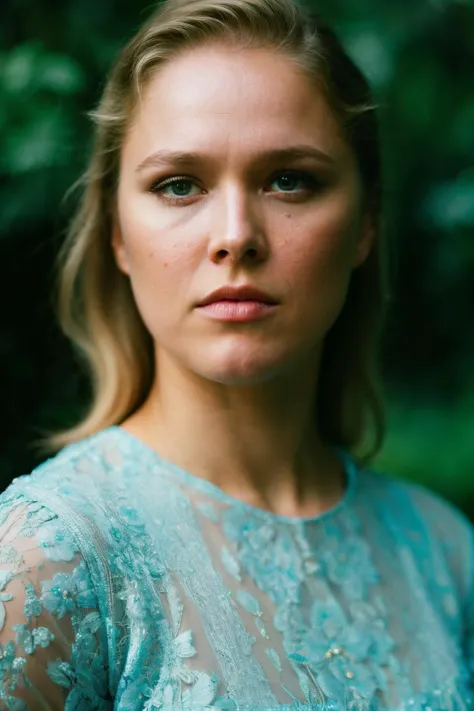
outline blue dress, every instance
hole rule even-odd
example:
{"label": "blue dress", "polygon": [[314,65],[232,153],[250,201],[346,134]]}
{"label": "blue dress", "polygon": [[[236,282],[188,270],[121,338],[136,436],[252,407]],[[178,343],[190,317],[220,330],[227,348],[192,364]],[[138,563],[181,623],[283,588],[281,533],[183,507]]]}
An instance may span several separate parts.
{"label": "blue dress", "polygon": [[423,488],[359,466],[346,449],[336,449],[345,464],[347,486],[341,502],[326,513],[308,519],[280,516],[236,500],[214,485],[170,463],[119,426],[112,426],[69,446],[27,475],[16,478],[0,497],[0,708],[18,711],[193,711],[220,709],[262,711],[466,711],[474,708],[473,528],[459,510]]}

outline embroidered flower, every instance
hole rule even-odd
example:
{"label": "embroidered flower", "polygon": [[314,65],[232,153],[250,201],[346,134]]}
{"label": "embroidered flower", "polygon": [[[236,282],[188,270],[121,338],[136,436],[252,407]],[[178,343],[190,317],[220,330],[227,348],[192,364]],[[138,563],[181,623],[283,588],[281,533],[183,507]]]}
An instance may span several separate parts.
{"label": "embroidered flower", "polygon": [[222,515],[224,531],[229,538],[238,544],[238,555],[242,566],[248,574],[263,591],[270,596],[277,605],[282,605],[287,599],[298,603],[301,582],[303,575],[301,558],[290,531],[284,527],[277,527],[271,522],[262,521],[256,517],[251,516],[237,505],[226,510]]}
{"label": "embroidered flower", "polygon": [[92,612],[84,618],[76,631],[76,642],[72,647],[71,658],[70,662],[58,660],[48,665],[48,674],[53,681],[63,687],[70,689],[64,709],[90,709],[99,710],[109,708],[108,704],[105,700],[108,693],[108,677],[105,662],[100,648],[94,633],[100,628],[101,620],[99,612]]}
{"label": "embroidered flower", "polygon": [[81,622],[76,633],[76,642],[75,651],[80,659],[85,662],[95,657],[95,653],[97,646],[97,642],[96,633],[100,628],[102,624],[102,619],[99,612],[95,611],[88,614]]}
{"label": "embroidered flower", "polygon": [[68,531],[55,520],[45,524],[36,532],[36,537],[45,556],[50,560],[55,562],[62,561],[72,561],[75,555],[78,550]]}
{"label": "embroidered flower", "polygon": [[34,628],[33,630],[29,630],[27,624],[16,624],[11,627],[16,633],[16,644],[22,646],[27,654],[32,654],[38,646],[45,648],[55,639],[55,635],[46,628],[44,627]]}
{"label": "embroidered flower", "polygon": [[193,634],[193,630],[188,630],[177,636],[174,641],[174,652],[172,661],[171,676],[175,678],[180,678],[184,683],[189,684],[194,683],[198,677],[200,673],[189,669],[184,663],[184,659],[194,657],[197,653],[194,645]]}
{"label": "embroidered flower", "polygon": [[[13,641],[9,640],[4,646],[1,642],[0,645],[0,670],[7,678],[11,675],[13,667],[13,663],[15,659],[15,646]],[[0,679],[2,678],[0,675]]]}
{"label": "embroidered flower", "polygon": [[136,510],[129,503],[119,506],[119,512],[123,518],[125,524],[131,531],[133,535],[143,535],[145,532],[145,526],[143,521]]}
{"label": "embroidered flower", "polygon": [[273,618],[274,625],[277,630],[284,634],[291,632],[291,636],[299,640],[305,633],[307,629],[300,607],[297,606],[287,599],[278,609]]}
{"label": "embroidered flower", "polygon": [[89,572],[84,560],[81,561],[71,574],[61,573],[57,573],[51,581],[41,581],[42,589],[41,601],[46,609],[50,612],[54,614],[60,619],[68,612],[73,613],[76,609],[76,605],[81,608],[97,606],[97,600]]}
{"label": "embroidered flower", "polygon": [[339,540],[336,550],[323,550],[320,555],[325,564],[328,577],[331,581],[339,586],[343,595],[349,600],[359,600],[366,597],[369,585],[379,582],[380,577],[372,563],[370,549],[367,543],[358,536],[352,539]]}
{"label": "embroidered flower", "polygon": [[[364,622],[351,620],[340,605],[333,597],[323,602],[317,600],[313,603],[310,616],[311,626],[302,637],[300,644],[293,649],[293,653],[309,663],[316,672],[329,678],[334,677],[356,691],[363,698],[371,698],[377,690],[386,688],[386,676],[373,673],[373,662],[380,666],[388,661],[388,653],[394,647],[394,643],[375,614]],[[367,606],[366,617],[371,607]]]}
{"label": "embroidered flower", "polygon": [[29,623],[32,616],[39,616],[43,609],[43,607],[40,599],[37,595],[36,591],[34,587],[31,583],[27,582],[24,587],[25,595],[25,599],[23,612]]}
{"label": "embroidered flower", "polygon": [[76,593],[76,583],[70,575],[63,573],[57,573],[52,580],[41,581],[42,591],[41,600],[45,608],[60,619],[67,613],[75,611],[76,605],[74,597]]}
{"label": "embroidered flower", "polygon": [[204,672],[199,672],[195,683],[190,689],[186,689],[183,693],[181,702],[183,711],[195,711],[195,709],[200,709],[210,705],[214,700],[219,683],[219,677],[214,673],[210,675]]}
{"label": "embroidered flower", "polygon": [[53,682],[64,688],[71,688],[75,680],[76,676],[70,663],[59,660],[58,659],[57,661],[48,663],[47,672],[48,675]]}

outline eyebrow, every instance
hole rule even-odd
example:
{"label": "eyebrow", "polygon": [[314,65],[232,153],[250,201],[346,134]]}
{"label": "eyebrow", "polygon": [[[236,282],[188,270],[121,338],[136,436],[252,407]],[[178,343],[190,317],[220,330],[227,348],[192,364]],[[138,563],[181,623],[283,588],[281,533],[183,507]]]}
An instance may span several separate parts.
{"label": "eyebrow", "polygon": [[[264,162],[277,161],[281,161],[309,157],[315,158],[332,166],[335,164],[335,159],[331,156],[323,151],[313,146],[304,144],[275,149],[270,149],[257,154],[256,160]],[[197,165],[205,159],[205,156],[196,152],[185,152],[179,151],[159,150],[146,158],[140,163],[136,169],[137,174],[147,168],[171,164],[178,166],[189,167]]]}

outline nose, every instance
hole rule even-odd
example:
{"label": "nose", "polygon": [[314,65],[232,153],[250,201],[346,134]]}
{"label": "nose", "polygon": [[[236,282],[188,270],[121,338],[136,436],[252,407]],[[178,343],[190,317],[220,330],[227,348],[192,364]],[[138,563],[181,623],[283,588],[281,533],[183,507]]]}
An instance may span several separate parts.
{"label": "nose", "polygon": [[269,249],[269,245],[264,230],[262,217],[258,206],[249,194],[242,187],[230,186],[222,196],[216,197],[215,216],[212,220],[212,224],[208,250],[210,259],[217,263],[222,261],[229,260],[233,263],[238,263],[245,259],[254,262],[260,262],[266,259]]}

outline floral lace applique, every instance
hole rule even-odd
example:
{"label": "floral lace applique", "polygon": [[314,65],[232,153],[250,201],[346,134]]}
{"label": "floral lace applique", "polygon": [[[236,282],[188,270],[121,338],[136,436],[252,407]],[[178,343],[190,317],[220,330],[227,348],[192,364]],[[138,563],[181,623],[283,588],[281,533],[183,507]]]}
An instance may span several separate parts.
{"label": "floral lace applique", "polygon": [[[106,664],[99,641],[103,622],[97,609],[97,598],[85,560],[81,558],[71,572],[63,572],[60,568],[61,563],[71,564],[77,552],[77,545],[57,516],[37,502],[29,502],[19,516],[13,506],[10,511],[12,524],[8,527],[8,517],[3,519],[7,526],[0,547],[2,561],[9,564],[9,568],[0,571],[0,636],[15,634],[14,638],[0,644],[0,698],[10,711],[29,711],[25,699],[16,697],[16,688],[28,689],[43,707],[48,708],[45,689],[33,685],[29,674],[36,664],[38,647],[46,650],[60,641],[60,647],[55,646],[44,671],[49,680],[65,690],[65,709],[79,711],[109,711],[107,676]],[[22,607],[12,607],[12,612],[6,611],[4,606],[15,603],[19,592],[9,592],[9,585],[18,580],[22,586],[23,600]],[[73,639],[66,639],[67,629],[59,621],[68,618],[75,634]],[[47,560],[49,570],[56,571],[51,579],[43,578]],[[33,545],[16,548],[17,541],[32,540]],[[69,651],[68,658],[58,659],[58,650]],[[15,622],[21,614],[26,622]],[[10,633],[5,623],[10,617]],[[44,557],[36,555],[39,550]]]}
{"label": "floral lace applique", "polygon": [[[429,495],[371,473],[360,471],[350,500],[329,515],[309,521],[287,520],[222,497],[217,489],[165,461],[116,426],[68,448],[8,489],[0,498],[0,526],[4,535],[0,547],[0,707],[16,711],[48,708],[48,698],[25,703],[21,694],[27,690],[40,695],[51,687],[56,695],[51,707],[83,711],[212,711],[473,711],[474,649],[474,578],[467,562],[474,559],[474,536],[469,524]],[[42,662],[32,675],[33,665]]]}

